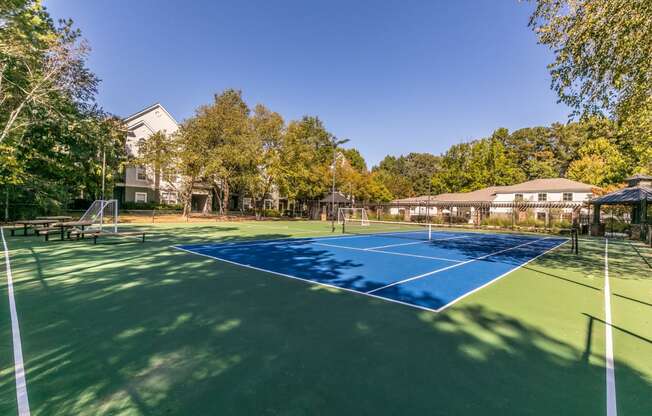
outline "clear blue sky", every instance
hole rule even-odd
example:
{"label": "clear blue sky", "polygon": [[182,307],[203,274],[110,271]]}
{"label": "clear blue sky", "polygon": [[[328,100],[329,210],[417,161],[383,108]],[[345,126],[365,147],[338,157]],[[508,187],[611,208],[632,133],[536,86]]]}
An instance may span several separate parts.
{"label": "clear blue sky", "polygon": [[311,1],[129,1],[47,0],[43,2],[55,18],[71,17],[94,48],[88,64],[102,80],[99,102],[107,111],[124,117],[154,102],[160,102],[180,121],[192,115],[197,106],[211,102],[214,94],[228,88],[240,89],[251,106],[261,102],[290,120],[306,115],[318,115],[335,136],[351,139],[350,146],[358,148],[371,166],[388,154],[405,154],[412,151],[439,153],[456,143],[489,135],[497,126],[512,129],[567,120],[568,108],[556,102],[546,67],[553,57],[526,26],[532,5],[515,0],[421,1]]}

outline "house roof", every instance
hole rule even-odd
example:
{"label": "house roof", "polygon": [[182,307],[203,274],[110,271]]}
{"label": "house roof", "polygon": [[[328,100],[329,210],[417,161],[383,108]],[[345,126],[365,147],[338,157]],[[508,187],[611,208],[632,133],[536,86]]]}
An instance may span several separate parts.
{"label": "house roof", "polygon": [[592,192],[594,186],[564,178],[549,178],[545,179],[537,179],[510,186],[501,187],[496,193],[535,192],[568,192],[572,191],[581,192]]}
{"label": "house roof", "polygon": [[437,202],[464,202],[468,201],[489,202],[493,201],[497,192],[506,187],[500,186],[494,186],[490,187],[484,188],[475,191],[460,193],[446,193],[437,195],[433,197],[433,200]]}
{"label": "house roof", "polygon": [[410,197],[406,198],[398,199],[392,201],[392,202],[399,203],[403,203],[422,202],[426,202],[430,199],[432,201],[435,196],[434,195],[430,196],[424,195],[422,196]]}
{"label": "house roof", "polygon": [[428,196],[426,195],[394,200],[393,203],[423,203],[428,201],[433,203],[438,202],[465,202],[469,201],[478,202],[490,202],[494,200],[496,191],[505,187],[497,186],[493,186],[469,192],[451,193],[446,193]]}
{"label": "house roof", "polygon": [[640,202],[644,200],[652,202],[652,188],[644,186],[638,185],[637,186],[627,187],[592,200],[591,202],[595,204],[631,204]]}
{"label": "house roof", "polygon": [[134,119],[154,110],[158,108],[159,108],[163,111],[177,124],[179,123],[176,120],[161,104],[157,102],[135,113],[124,118],[123,121],[126,123],[128,123]]}

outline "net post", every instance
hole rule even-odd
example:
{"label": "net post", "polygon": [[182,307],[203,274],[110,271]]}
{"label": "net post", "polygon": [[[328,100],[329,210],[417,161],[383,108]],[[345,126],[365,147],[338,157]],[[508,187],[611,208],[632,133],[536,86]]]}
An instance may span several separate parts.
{"label": "net post", "polygon": [[428,224],[428,240],[432,240],[432,224]]}

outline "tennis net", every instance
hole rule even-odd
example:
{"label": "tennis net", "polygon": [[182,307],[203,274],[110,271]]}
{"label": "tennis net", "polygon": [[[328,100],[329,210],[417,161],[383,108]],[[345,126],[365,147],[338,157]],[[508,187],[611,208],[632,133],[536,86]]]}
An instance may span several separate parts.
{"label": "tennis net", "polygon": [[347,234],[374,235],[390,237],[396,237],[421,240],[432,240],[433,225],[426,223],[399,222],[389,221],[384,221],[353,219],[345,218],[342,224],[342,233]]}

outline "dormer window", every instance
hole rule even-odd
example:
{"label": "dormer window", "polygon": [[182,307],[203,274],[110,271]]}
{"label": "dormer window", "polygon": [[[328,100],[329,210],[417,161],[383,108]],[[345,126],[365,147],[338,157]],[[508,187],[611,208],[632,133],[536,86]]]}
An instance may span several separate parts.
{"label": "dormer window", "polygon": [[543,202],[547,201],[547,193],[539,193],[538,196],[538,200],[539,202]]}
{"label": "dormer window", "polygon": [[563,201],[568,202],[573,201],[573,193],[571,192],[566,192],[564,193],[563,194]]}
{"label": "dormer window", "polygon": [[518,193],[516,194],[515,195],[514,200],[517,202],[522,202],[524,198],[522,193]]}

